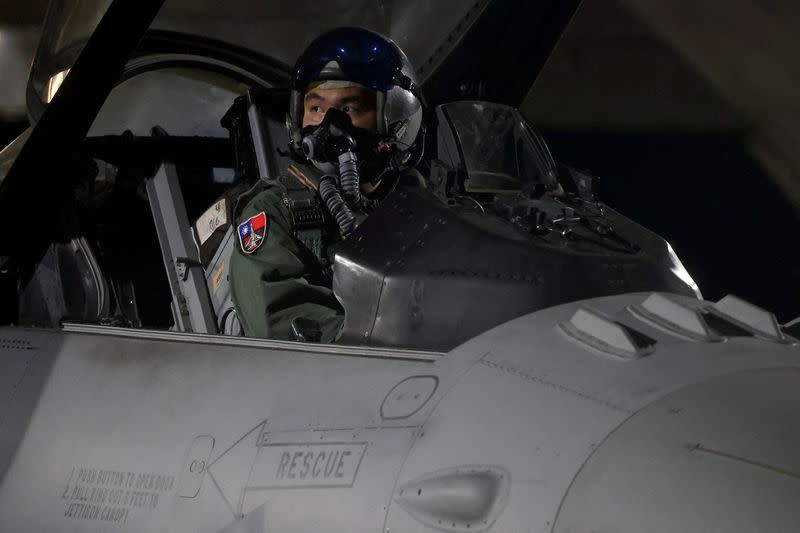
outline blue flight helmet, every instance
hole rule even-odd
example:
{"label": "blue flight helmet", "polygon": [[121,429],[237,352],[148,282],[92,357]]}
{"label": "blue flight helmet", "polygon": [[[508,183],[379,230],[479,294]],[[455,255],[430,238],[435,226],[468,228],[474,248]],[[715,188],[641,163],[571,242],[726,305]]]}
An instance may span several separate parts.
{"label": "blue flight helmet", "polygon": [[293,149],[298,150],[301,145],[302,136],[303,98],[309,86],[318,81],[339,80],[356,83],[376,91],[377,132],[394,148],[395,162],[400,167],[413,164],[414,148],[422,144],[424,106],[413,69],[403,51],[391,40],[379,34],[363,28],[353,27],[344,27],[331,30],[317,37],[300,56],[294,68],[289,114],[287,124]]}

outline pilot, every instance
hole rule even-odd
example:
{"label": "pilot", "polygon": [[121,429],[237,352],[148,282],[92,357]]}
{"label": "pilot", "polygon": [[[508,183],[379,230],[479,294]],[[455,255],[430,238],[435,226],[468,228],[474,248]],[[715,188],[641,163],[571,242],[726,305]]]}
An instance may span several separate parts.
{"label": "pilot", "polygon": [[423,102],[416,85],[413,71],[404,53],[389,39],[363,28],[338,28],[317,37],[300,56],[294,68],[290,106],[287,121],[293,162],[287,174],[269,183],[247,202],[236,222],[238,245],[231,259],[230,272],[231,294],[245,335],[279,339],[333,342],[340,331],[345,313],[332,291],[331,247],[349,235],[400,181],[418,185],[422,179],[413,168],[421,155],[423,135]]}

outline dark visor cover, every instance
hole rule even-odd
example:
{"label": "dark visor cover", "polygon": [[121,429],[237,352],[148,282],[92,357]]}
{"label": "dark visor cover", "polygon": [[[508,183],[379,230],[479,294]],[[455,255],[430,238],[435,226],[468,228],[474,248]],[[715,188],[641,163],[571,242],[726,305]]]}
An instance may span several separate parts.
{"label": "dark visor cover", "polygon": [[323,69],[329,63],[333,61],[337,62],[346,79],[376,90],[386,91],[396,85],[402,70],[402,60],[394,44],[381,36],[363,28],[338,28],[322,35],[313,41],[296,63],[294,71],[293,88],[304,91],[310,83],[319,80]]}

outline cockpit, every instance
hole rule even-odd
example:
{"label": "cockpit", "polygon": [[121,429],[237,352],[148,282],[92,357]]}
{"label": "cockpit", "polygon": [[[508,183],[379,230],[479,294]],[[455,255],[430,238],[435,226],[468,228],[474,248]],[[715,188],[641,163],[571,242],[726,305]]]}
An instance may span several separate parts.
{"label": "cockpit", "polygon": [[[66,172],[80,174],[67,238],[52,243],[20,287],[16,313],[18,325],[56,327],[66,321],[119,327],[236,336],[242,335],[229,289],[229,260],[235,244],[234,224],[238,199],[249,189],[284,172],[290,161],[287,154],[285,70],[280,64],[234,46],[158,30],[148,35],[108,96],[74,158],[63,162]],[[479,100],[460,100],[430,109],[427,154],[420,168],[425,182],[422,186],[396,189],[336,250],[332,286],[346,313],[340,343],[445,351],[507,320],[560,303],[623,292],[659,290],[696,296],[696,289],[667,242],[604,205],[596,196],[593,176],[558,164],[533,126],[513,107]],[[35,64],[32,86],[38,93],[32,114],[41,113],[69,72],[54,56]],[[0,155],[0,169],[7,168],[26,138],[20,138]],[[59,48],[45,38],[42,45],[60,49],[62,60],[75,52],[68,46]],[[159,53],[146,52],[160,44]]]}

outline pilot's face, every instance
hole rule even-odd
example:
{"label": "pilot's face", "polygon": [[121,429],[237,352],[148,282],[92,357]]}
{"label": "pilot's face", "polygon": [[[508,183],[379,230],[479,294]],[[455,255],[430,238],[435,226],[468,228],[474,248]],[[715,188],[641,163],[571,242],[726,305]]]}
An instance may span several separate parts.
{"label": "pilot's face", "polygon": [[375,92],[368,88],[356,86],[337,88],[316,88],[309,91],[305,94],[302,127],[317,125],[322,121],[325,114],[329,108],[333,107],[348,113],[354,126],[373,132],[377,130],[376,113],[376,101]]}

